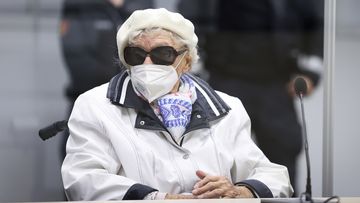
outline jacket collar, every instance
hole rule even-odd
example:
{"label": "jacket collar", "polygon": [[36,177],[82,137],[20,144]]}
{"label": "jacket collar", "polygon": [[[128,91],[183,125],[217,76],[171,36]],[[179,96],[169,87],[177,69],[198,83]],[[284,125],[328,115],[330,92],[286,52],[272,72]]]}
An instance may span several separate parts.
{"label": "jacket collar", "polygon": [[[124,68],[121,72],[112,78],[108,86],[107,97],[111,102],[112,104],[121,106],[127,108],[134,108],[138,113],[135,125],[136,128],[159,130],[167,130],[155,114],[147,101],[144,100],[137,95],[134,90],[128,73]],[[210,86],[206,82],[199,78],[190,74],[187,74],[193,81],[195,85],[197,94],[197,99],[193,105],[193,110],[190,123],[185,133],[202,128],[209,128],[209,122],[225,116],[229,112],[230,108]]]}

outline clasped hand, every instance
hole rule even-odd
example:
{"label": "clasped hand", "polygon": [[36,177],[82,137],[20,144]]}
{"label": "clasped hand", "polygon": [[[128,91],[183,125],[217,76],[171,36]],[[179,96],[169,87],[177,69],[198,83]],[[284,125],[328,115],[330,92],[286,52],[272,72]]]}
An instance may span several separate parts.
{"label": "clasped hand", "polygon": [[243,186],[234,186],[226,177],[222,176],[214,176],[208,175],[204,172],[199,170],[195,173],[200,179],[194,186],[192,191],[192,195],[174,194],[167,194],[165,199],[198,199],[219,198],[253,198],[252,192],[247,188]]}

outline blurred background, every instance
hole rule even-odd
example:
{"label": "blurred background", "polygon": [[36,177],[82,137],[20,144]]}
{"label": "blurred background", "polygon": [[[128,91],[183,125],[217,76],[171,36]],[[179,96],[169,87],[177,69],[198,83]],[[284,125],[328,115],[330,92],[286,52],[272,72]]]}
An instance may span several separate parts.
{"label": "blurred background", "polygon": [[[39,201],[64,201],[60,170],[62,157],[61,152],[62,134],[44,142],[38,136],[38,130],[56,121],[65,119],[68,114],[69,106],[66,90],[71,82],[61,50],[60,33],[60,12],[63,5],[63,0],[0,0],[0,7],[0,165],[0,202]],[[360,146],[359,114],[360,91],[356,88],[360,86],[360,15],[358,11],[360,7],[360,1],[354,0],[336,2],[336,42],[335,65],[333,85],[333,106],[332,111],[334,118],[333,128],[334,138],[334,151],[333,163],[334,167],[333,182],[334,194],[341,196],[360,196],[358,185],[360,178],[358,171],[360,167]],[[305,103],[312,173],[313,196],[321,196],[323,187],[322,182],[323,170],[322,166],[323,158],[323,87],[321,79],[319,85],[312,95],[305,99]],[[303,152],[298,161],[297,187],[300,192],[305,191],[306,170]],[[180,0],[154,0],[154,7],[164,7],[175,12]]]}

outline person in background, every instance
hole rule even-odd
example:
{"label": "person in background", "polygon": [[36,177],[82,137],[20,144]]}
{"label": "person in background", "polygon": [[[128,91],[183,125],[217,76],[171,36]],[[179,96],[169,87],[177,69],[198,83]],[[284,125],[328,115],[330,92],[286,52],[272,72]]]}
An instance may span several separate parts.
{"label": "person in background", "polygon": [[202,31],[198,31],[204,36],[202,47],[204,58],[203,63],[210,76],[209,83],[216,89],[233,95],[241,99],[252,121],[252,128],[257,144],[271,161],[286,166],[289,170],[292,186],[296,186],[296,160],[302,149],[302,134],[293,102],[295,92],[293,87],[294,79],[299,76],[304,78],[308,87],[308,96],[318,83],[322,69],[323,35],[323,1],[301,0],[258,0],[252,1],[240,0],[236,1],[230,0],[194,0],[183,0],[178,4],[179,12],[191,18]]}
{"label": "person in background", "polygon": [[[134,10],[139,9],[148,8],[153,6],[153,0],[64,0],[61,12],[61,19],[60,28],[62,53],[66,69],[69,74],[70,78],[69,84],[66,88],[66,97],[68,98],[70,109],[71,110],[74,102],[80,94],[92,88],[107,82],[115,75],[119,72],[116,45],[114,38],[118,28],[123,22]],[[64,141],[62,147],[62,156],[65,157],[65,143],[68,136],[64,136]]]}
{"label": "person in background", "polygon": [[72,201],[79,200],[129,200],[142,199],[147,200],[170,199],[219,198],[289,197],[293,192],[286,167],[270,162],[251,139],[250,120],[240,100],[221,92],[214,91],[206,82],[188,72],[198,59],[197,48],[198,39],[191,22],[178,13],[171,12],[163,9],[155,9],[137,10],[123,23],[117,33],[117,45],[119,57],[122,67],[121,71],[107,83],[81,94],[76,101],[69,122],[70,135],[66,147],[67,153],[61,169],[64,186],[68,199]]}

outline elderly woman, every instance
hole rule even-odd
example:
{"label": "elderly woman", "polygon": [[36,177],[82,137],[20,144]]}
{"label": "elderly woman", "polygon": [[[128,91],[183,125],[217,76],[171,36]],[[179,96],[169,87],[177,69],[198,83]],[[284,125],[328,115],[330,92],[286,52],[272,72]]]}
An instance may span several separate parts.
{"label": "elderly woman", "polygon": [[148,9],[135,11],[118,30],[117,39],[119,58],[125,68],[107,84],[95,88],[79,96],[74,106],[69,122],[70,136],[67,143],[67,154],[62,167],[63,181],[68,200],[113,200],[154,199],[211,198],[290,197],[292,192],[287,170],[284,166],[271,163],[253,142],[250,136],[250,120],[239,99],[214,90],[203,81],[189,73],[192,64],[197,61],[197,37],[194,32],[194,25],[179,14],[170,12],[164,9]]}

